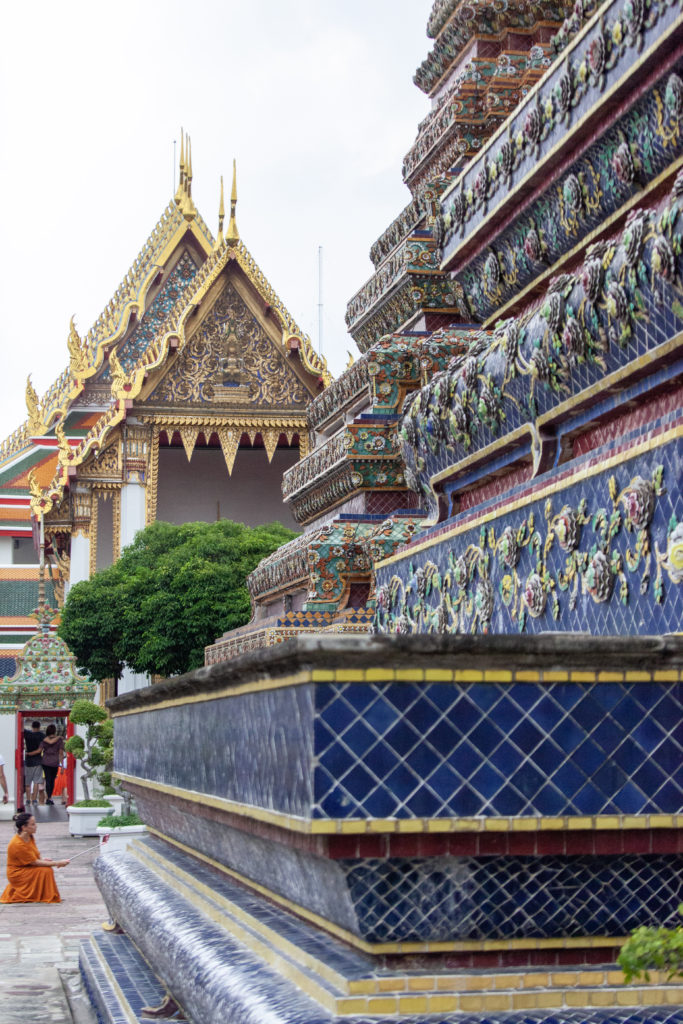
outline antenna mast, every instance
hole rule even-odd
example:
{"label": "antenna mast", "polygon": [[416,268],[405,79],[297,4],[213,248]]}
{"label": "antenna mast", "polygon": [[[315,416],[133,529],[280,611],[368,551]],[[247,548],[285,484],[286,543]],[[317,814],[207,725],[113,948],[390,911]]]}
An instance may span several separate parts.
{"label": "antenna mast", "polygon": [[323,248],[320,244],[318,248],[318,354],[322,356],[323,338],[323,312],[322,289]]}

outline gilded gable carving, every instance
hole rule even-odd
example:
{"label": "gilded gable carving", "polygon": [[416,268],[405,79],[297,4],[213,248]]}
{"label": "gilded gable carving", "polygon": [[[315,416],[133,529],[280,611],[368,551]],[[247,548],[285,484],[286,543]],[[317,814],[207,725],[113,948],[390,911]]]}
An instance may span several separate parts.
{"label": "gilded gable carving", "polygon": [[231,284],[227,282],[218,299],[199,329],[183,350],[173,367],[148,398],[149,403],[198,404],[237,404],[284,406],[303,406],[309,398],[306,389]]}

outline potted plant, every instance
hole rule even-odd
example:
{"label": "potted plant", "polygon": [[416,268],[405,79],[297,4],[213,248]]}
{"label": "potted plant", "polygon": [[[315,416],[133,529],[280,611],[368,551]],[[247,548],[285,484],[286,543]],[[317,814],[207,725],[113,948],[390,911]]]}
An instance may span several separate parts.
{"label": "potted plant", "polygon": [[113,807],[107,797],[91,798],[89,784],[96,781],[103,770],[111,764],[112,757],[113,725],[105,709],[89,700],[79,699],[74,702],[69,715],[70,721],[76,725],[85,726],[85,737],[76,734],[65,743],[65,750],[78,760],[82,771],[80,777],[85,798],[67,807],[70,833],[75,836],[97,836],[97,823],[106,811]]}
{"label": "potted plant", "polygon": [[100,853],[107,853],[126,849],[130,841],[146,833],[146,827],[137,813],[111,813],[100,819],[97,830],[100,839]]}

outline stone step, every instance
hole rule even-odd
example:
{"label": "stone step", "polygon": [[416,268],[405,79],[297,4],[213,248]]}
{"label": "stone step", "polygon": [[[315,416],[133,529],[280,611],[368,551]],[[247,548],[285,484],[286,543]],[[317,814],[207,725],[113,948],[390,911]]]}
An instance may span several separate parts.
{"label": "stone step", "polygon": [[[144,1004],[153,1005],[161,1001],[165,990],[126,935],[100,933],[83,943],[81,954],[81,968],[89,995],[98,1015],[99,1024],[145,1024],[139,1014]],[[644,1006],[608,1008],[603,1007],[556,1009],[548,1007],[512,1013],[498,1010],[473,1009],[463,1012],[441,1012],[436,1018],[433,1014],[413,1013],[400,1015],[401,1024],[683,1024],[683,1011],[680,1007],[648,1005]],[[292,1004],[289,1000],[289,993],[283,990],[281,1012],[267,1018],[274,1024],[396,1024],[396,1016],[375,1015],[317,1014],[305,1000]],[[260,1018],[245,1014],[245,1008],[253,1009],[262,985],[268,988],[270,980],[267,976],[254,976],[254,992],[242,992],[243,1000],[235,999],[220,1018],[222,1024],[260,1024]],[[173,1018],[176,1024],[210,1024],[203,1018]]]}
{"label": "stone step", "polygon": [[[81,944],[79,963],[86,990],[98,1017],[98,1024],[138,1024],[150,1020],[139,1017],[143,1007],[159,1005],[166,994],[164,987],[154,975],[131,941],[124,935],[97,932]],[[174,1024],[190,1024],[185,1017],[174,1017]]]}
{"label": "stone step", "polygon": [[653,971],[650,984],[624,987],[622,973],[610,966],[535,970],[507,969],[429,973],[378,971],[371,957],[350,949],[324,932],[272,905],[208,866],[167,844],[148,840],[134,845],[132,854],[182,899],[222,928],[327,1011],[339,1017],[388,1015],[482,1013],[581,1009],[582,1013],[603,1007],[674,1005],[683,1004],[683,987],[665,984],[665,978]]}

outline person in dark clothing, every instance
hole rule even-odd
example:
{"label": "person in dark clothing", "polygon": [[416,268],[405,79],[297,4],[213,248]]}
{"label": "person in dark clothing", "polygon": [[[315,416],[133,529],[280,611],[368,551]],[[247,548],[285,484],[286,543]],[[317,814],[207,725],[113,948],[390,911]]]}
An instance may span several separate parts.
{"label": "person in dark clothing", "polygon": [[45,778],[45,785],[47,797],[46,804],[53,805],[52,797],[56,778],[64,752],[64,742],[63,737],[56,734],[56,728],[55,724],[49,724],[46,730],[45,737],[40,746],[42,754],[42,766]]}
{"label": "person in dark clothing", "polygon": [[40,721],[34,720],[30,730],[25,729],[23,734],[25,751],[24,766],[25,797],[27,807],[32,801],[35,805],[40,797],[44,797],[44,778],[43,773],[41,744],[45,737],[40,727]]}

